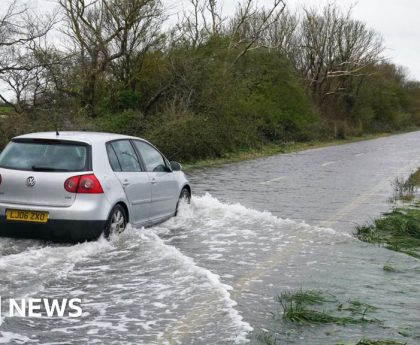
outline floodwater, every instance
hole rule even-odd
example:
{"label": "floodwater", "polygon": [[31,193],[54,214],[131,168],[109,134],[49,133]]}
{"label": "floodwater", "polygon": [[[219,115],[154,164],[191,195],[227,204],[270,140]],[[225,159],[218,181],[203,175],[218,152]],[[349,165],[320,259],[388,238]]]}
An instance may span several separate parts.
{"label": "floodwater", "polygon": [[[129,229],[119,237],[76,245],[53,245],[31,240],[0,239],[0,293],[3,309],[0,343],[25,344],[243,344],[252,331],[275,330],[280,343],[320,345],[356,342],[363,338],[390,338],[412,345],[420,344],[420,264],[416,259],[357,241],[351,236],[356,225],[365,223],[391,207],[388,200],[392,193],[391,183],[398,176],[404,177],[420,165],[420,132],[406,134],[339,146],[316,149],[190,172],[194,193],[191,205],[182,205],[180,215],[159,226],[148,229]],[[335,325],[297,326],[273,317],[272,313],[280,308],[275,299],[281,292],[301,290],[322,290],[343,302],[356,300],[378,307],[371,316],[379,322],[343,326]],[[24,297],[49,298],[82,298],[83,315],[79,318],[23,318],[7,316],[7,299]],[[393,273],[382,270],[385,264],[399,267],[399,272]]]}

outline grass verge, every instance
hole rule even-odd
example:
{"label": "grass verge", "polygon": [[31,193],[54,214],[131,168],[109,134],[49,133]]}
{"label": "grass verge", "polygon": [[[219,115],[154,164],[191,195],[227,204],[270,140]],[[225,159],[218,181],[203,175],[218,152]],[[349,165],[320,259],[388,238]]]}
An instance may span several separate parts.
{"label": "grass verge", "polygon": [[12,112],[13,110],[10,106],[2,104],[0,104],[0,114],[7,114]]}
{"label": "grass verge", "polygon": [[258,149],[249,149],[239,150],[235,152],[225,153],[222,157],[211,159],[200,160],[191,162],[187,162],[183,164],[183,171],[189,171],[195,169],[214,166],[259,158],[272,156],[274,155],[291,153],[311,149],[346,144],[355,142],[369,140],[394,135],[399,133],[381,133],[379,134],[372,134],[355,137],[350,137],[346,139],[323,141],[316,141],[301,143],[287,143],[278,145],[274,144],[267,144]]}
{"label": "grass verge", "polygon": [[[362,339],[364,340],[360,340],[357,344],[354,345],[406,345],[406,343],[403,343],[392,340],[370,340]],[[338,344],[335,345],[346,345],[348,344],[340,343]]]}
{"label": "grass verge", "polygon": [[420,208],[418,204],[403,208],[397,208],[378,219],[374,220],[373,224],[365,226],[359,227],[356,230],[356,237],[360,240],[366,242],[384,246],[389,249],[407,254],[416,258],[420,259]]}
{"label": "grass verge", "polygon": [[[420,184],[420,168],[405,180],[397,178],[393,185],[394,187],[394,197],[390,200],[393,202],[403,202],[402,206],[395,208],[390,212],[375,220],[369,225],[357,227],[355,235],[360,240],[366,242],[383,246],[389,249],[407,254],[416,258],[420,259],[420,202],[416,201],[417,191]],[[390,272],[397,272],[392,266],[385,265],[384,270]]]}

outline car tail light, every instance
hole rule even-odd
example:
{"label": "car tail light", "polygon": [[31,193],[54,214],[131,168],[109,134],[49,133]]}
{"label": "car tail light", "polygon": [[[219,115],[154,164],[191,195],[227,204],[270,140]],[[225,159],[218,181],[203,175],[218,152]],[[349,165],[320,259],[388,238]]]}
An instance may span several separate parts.
{"label": "car tail light", "polygon": [[102,186],[94,174],[90,174],[88,175],[84,175],[71,177],[66,180],[64,184],[65,190],[70,193],[93,194],[102,194],[103,192]]}
{"label": "car tail light", "polygon": [[64,185],[65,190],[70,193],[77,193],[78,188],[80,179],[80,176],[69,177],[65,182]]}
{"label": "car tail light", "polygon": [[92,174],[93,175],[84,175],[80,177],[79,185],[77,193],[98,194],[102,194],[103,190],[100,183],[96,177],[96,176]]}

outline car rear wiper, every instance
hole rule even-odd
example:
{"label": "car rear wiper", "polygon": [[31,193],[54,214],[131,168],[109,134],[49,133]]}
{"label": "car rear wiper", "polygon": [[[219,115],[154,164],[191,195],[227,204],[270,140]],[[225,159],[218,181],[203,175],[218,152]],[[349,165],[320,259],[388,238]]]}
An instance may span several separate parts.
{"label": "car rear wiper", "polygon": [[32,166],[32,170],[35,171],[56,172],[67,172],[70,170],[65,169],[61,169],[48,167],[38,166]]}

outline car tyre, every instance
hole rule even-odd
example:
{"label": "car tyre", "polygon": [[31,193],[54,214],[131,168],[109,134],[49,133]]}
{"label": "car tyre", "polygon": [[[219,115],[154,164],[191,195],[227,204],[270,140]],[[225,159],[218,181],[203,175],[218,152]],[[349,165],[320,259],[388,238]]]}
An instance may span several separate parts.
{"label": "car tyre", "polygon": [[127,223],[127,217],[126,213],[124,209],[121,205],[117,204],[119,205],[114,206],[106,223],[104,231],[104,238],[108,238],[112,235],[116,235],[120,234],[126,229]]}
{"label": "car tyre", "polygon": [[191,200],[191,194],[190,190],[186,187],[184,187],[181,192],[180,195],[176,208],[175,216],[176,215],[178,214],[178,207],[180,202],[185,201],[188,203],[186,204],[190,204]]}

